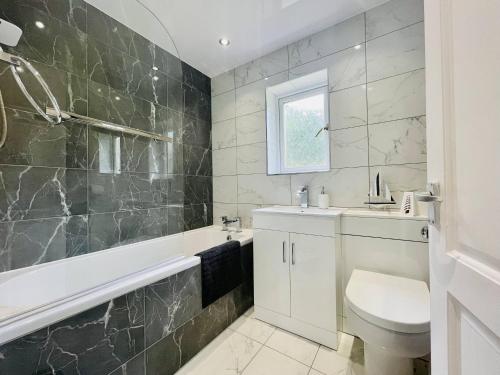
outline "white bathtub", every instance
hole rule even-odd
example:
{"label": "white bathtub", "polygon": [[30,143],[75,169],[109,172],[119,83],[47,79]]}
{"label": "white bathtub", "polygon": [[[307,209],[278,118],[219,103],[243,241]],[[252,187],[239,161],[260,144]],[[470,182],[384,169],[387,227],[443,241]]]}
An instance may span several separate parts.
{"label": "white bathtub", "polygon": [[194,254],[226,242],[228,234],[243,245],[252,241],[252,230],[244,230],[240,233],[225,232],[219,227],[213,226],[114,248],[90,254],[7,272],[0,273],[0,345],[13,339],[17,338],[137,289],[158,281],[199,264],[200,260]]}

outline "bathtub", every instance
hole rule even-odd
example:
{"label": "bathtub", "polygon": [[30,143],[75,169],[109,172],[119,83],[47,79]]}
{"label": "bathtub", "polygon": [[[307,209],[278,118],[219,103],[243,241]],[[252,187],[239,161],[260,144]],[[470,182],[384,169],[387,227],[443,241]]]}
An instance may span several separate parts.
{"label": "bathtub", "polygon": [[199,264],[200,260],[194,254],[230,240],[238,240],[242,246],[252,242],[252,230],[244,230],[239,233],[222,231],[220,227],[211,226],[195,230],[122,246],[99,252],[11,271],[0,274],[0,345],[76,314],[137,289],[151,284]]}

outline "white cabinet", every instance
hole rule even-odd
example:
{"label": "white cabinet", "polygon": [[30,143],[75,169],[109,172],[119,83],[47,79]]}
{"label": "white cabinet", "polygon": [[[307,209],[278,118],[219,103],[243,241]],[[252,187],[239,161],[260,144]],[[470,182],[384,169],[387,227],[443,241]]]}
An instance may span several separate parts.
{"label": "white cabinet", "polygon": [[290,233],[290,239],[291,253],[290,272],[291,302],[290,316],[294,318],[318,327],[332,331],[336,331],[335,280],[335,247],[334,238]]}
{"label": "white cabinet", "polygon": [[336,217],[308,216],[275,214],[256,210],[254,214],[254,275],[255,313],[257,318],[335,349],[337,344],[336,275]]}
{"label": "white cabinet", "polygon": [[290,311],[289,251],[289,234],[284,232],[261,230],[256,230],[254,234],[254,269],[259,271],[259,277],[254,279],[254,303],[265,307],[274,312],[289,315]]}

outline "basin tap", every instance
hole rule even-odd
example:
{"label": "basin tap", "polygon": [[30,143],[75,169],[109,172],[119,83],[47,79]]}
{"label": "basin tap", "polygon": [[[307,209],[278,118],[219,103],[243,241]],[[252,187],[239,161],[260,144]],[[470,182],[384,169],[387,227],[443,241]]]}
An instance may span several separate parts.
{"label": "basin tap", "polygon": [[296,194],[298,196],[300,200],[300,207],[305,208],[309,207],[308,206],[308,188],[307,186],[303,186],[301,187],[300,187]]}
{"label": "basin tap", "polygon": [[235,223],[236,225],[236,232],[242,232],[241,225],[241,218],[239,217],[231,218],[231,219],[226,216],[222,216],[222,222],[223,226],[222,230],[225,231],[229,231],[229,225]]}

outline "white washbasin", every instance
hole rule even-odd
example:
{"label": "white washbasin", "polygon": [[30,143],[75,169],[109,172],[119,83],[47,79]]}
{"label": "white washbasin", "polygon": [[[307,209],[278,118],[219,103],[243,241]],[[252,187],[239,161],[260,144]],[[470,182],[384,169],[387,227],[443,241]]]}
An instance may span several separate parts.
{"label": "white washbasin", "polygon": [[312,207],[304,208],[297,206],[275,206],[271,207],[263,208],[253,210],[253,212],[259,213],[280,214],[290,215],[313,216],[318,216],[333,217],[341,215],[345,210],[336,208],[321,209],[316,207]]}

